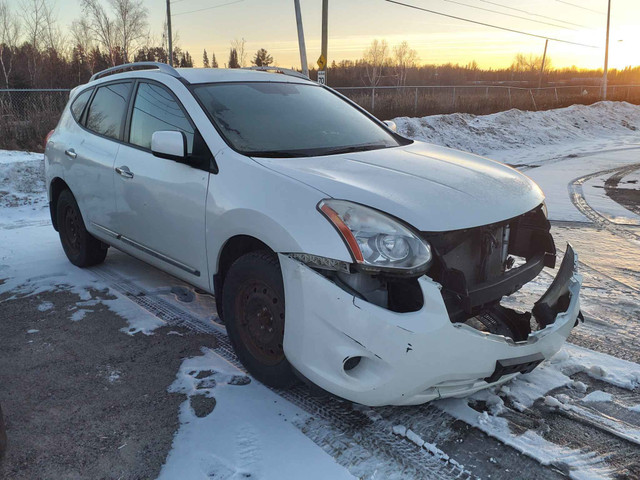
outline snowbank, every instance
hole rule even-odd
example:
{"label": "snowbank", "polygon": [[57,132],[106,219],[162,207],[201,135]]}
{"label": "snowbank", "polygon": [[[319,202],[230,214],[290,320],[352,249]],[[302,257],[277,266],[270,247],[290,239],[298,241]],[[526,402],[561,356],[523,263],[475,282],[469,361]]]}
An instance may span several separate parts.
{"label": "snowbank", "polygon": [[[400,133],[411,138],[487,156],[514,164],[522,163],[527,158],[535,159],[525,150],[533,150],[542,158],[556,157],[559,150],[563,155],[604,148],[614,144],[618,147],[622,144],[640,143],[640,107],[626,102],[599,102],[590,106],[576,105],[559,109],[535,112],[514,109],[489,115],[480,116],[463,113],[430,116],[419,118],[399,117],[394,120]],[[512,157],[517,148],[517,159]],[[562,149],[554,148],[562,144]]]}

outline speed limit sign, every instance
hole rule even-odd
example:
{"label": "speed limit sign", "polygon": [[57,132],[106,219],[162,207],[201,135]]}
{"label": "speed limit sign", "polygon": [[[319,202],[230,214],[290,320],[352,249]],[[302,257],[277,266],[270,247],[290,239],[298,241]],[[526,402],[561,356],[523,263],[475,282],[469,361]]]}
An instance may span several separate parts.
{"label": "speed limit sign", "polygon": [[322,70],[318,71],[317,79],[318,83],[322,85],[326,85],[326,72],[325,70]]}

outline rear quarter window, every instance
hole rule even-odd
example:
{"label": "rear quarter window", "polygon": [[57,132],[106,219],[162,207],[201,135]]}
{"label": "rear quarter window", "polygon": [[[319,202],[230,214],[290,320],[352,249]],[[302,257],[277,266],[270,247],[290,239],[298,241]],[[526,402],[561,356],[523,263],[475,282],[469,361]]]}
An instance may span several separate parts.
{"label": "rear quarter window", "polygon": [[79,123],[85,107],[93,91],[92,88],[84,91],[77,95],[71,105],[71,112],[74,118]]}
{"label": "rear quarter window", "polygon": [[124,124],[128,101],[132,85],[131,81],[126,83],[116,83],[98,87],[88,110],[86,124],[87,128],[99,134],[116,139],[120,139],[123,124]]}

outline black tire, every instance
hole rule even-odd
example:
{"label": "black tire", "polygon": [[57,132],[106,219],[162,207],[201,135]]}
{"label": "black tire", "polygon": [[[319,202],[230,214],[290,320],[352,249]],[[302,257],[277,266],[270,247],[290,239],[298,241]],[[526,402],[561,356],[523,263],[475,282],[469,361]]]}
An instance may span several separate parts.
{"label": "black tire", "polygon": [[296,381],[292,368],[284,355],[283,346],[285,319],[285,304],[283,280],[277,256],[270,251],[256,251],[244,255],[232,264],[224,281],[222,296],[222,309],[229,338],[240,361],[255,378],[269,386],[279,388],[288,387]]}
{"label": "black tire", "polygon": [[71,263],[79,267],[89,267],[103,262],[107,254],[108,246],[91,235],[86,229],[82,215],[73,194],[69,190],[65,190],[60,193],[57,204],[57,222],[60,239],[66,255]]}
{"label": "black tire", "polygon": [[7,440],[4,420],[1,407],[0,405],[0,459],[2,458],[5,452],[7,444]]}

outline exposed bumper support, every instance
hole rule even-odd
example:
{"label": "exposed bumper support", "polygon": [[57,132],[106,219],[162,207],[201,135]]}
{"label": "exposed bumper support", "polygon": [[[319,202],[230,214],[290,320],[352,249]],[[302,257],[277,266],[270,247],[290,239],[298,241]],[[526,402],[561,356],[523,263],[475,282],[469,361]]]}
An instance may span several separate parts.
{"label": "exposed bumper support", "polygon": [[[528,367],[498,370],[499,363],[535,367],[531,362],[539,358],[548,359],[560,349],[576,322],[579,312],[579,293],[581,278],[577,271],[577,257],[569,245],[555,283],[538,303],[548,305],[552,311],[563,308],[546,327],[529,335],[526,341],[516,342],[505,336],[484,333],[464,324],[451,322],[437,283],[425,276],[418,279],[424,300],[423,308],[416,312],[396,313],[354,297],[305,265],[284,255],[280,255],[287,306],[284,351],[292,365],[311,382],[334,394],[352,401],[370,406],[419,404],[438,398],[466,395],[495,384],[505,382]],[[344,363],[352,357],[361,357],[355,368],[345,369]],[[555,295],[556,291],[565,291],[564,295]],[[568,299],[567,304],[561,304],[563,297]]]}

